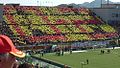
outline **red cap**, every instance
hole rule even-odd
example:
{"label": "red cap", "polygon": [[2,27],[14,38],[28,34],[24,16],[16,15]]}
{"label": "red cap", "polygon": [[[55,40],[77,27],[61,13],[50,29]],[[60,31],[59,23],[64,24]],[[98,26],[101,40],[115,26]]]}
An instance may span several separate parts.
{"label": "red cap", "polygon": [[15,47],[11,39],[8,37],[4,35],[0,35],[0,53],[10,53],[15,56],[21,58],[25,57],[25,53],[24,53],[21,51],[15,48]]}

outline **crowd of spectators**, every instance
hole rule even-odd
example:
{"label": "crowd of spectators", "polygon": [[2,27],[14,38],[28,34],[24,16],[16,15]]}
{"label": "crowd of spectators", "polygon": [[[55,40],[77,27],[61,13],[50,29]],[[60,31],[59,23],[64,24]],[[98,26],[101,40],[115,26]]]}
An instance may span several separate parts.
{"label": "crowd of spectators", "polygon": [[[6,6],[3,6],[4,13],[3,17],[6,23],[6,24],[10,24],[12,25],[7,25],[12,31],[15,36],[19,36],[20,42],[21,44],[21,41],[25,44],[37,42],[67,42],[76,41],[93,40],[103,40],[113,38],[117,36],[117,34],[114,28],[102,22],[101,21],[95,14],[93,14],[91,13],[93,12],[86,8],[78,8],[60,7],[50,7],[26,6],[16,6],[8,5],[10,6],[4,5]],[[36,31],[37,29],[38,33]],[[23,41],[27,40],[26,41],[26,42]],[[29,43],[26,43],[27,42]]]}

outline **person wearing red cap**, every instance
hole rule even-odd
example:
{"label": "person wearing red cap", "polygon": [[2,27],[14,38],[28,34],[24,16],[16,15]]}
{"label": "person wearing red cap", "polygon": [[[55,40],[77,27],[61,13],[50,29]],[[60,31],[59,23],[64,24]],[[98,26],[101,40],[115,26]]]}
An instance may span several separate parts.
{"label": "person wearing red cap", "polygon": [[12,41],[9,37],[4,35],[0,35],[0,68],[13,68],[13,66],[16,61],[16,57],[22,58],[25,57],[25,53],[24,53],[21,51],[15,48],[15,47]]}

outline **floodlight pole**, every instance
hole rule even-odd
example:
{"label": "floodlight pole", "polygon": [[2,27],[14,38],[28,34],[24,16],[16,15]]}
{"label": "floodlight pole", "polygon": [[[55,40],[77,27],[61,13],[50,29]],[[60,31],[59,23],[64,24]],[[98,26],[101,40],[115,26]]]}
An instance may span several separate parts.
{"label": "floodlight pole", "polygon": [[107,4],[109,5],[109,0],[107,0]]}
{"label": "floodlight pole", "polygon": [[52,4],[53,7],[53,2],[51,2]]}
{"label": "floodlight pole", "polygon": [[102,0],[101,1],[101,9],[102,7]]}
{"label": "floodlight pole", "polygon": [[39,1],[37,1],[37,6],[39,6]]}

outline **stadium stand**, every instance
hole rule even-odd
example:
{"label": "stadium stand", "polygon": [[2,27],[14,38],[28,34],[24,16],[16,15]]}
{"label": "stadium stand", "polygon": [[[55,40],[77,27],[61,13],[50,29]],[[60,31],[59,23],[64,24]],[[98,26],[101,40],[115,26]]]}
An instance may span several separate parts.
{"label": "stadium stand", "polygon": [[[104,40],[114,38],[118,36],[117,33],[117,32],[114,28],[107,24],[103,22],[100,18],[95,15],[94,15],[91,13],[93,12],[86,8],[78,8],[60,7],[46,7],[40,6],[42,7],[36,6],[20,6],[4,5],[3,8],[4,13],[3,16],[5,25],[6,25],[9,30],[10,33],[6,33],[9,34],[11,37],[11,34],[12,32],[13,36],[13,37],[17,37],[17,41],[19,41],[19,43],[29,44],[38,43],[62,43],[73,42],[77,42],[91,40]],[[4,30],[2,33],[5,34]]]}

